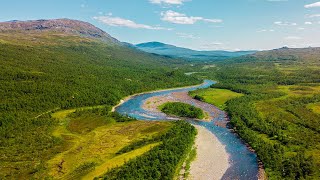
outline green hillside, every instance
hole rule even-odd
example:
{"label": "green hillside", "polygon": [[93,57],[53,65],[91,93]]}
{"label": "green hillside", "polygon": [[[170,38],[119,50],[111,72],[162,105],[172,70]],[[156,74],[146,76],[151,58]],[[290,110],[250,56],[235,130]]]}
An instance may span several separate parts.
{"label": "green hillside", "polygon": [[230,100],[226,102],[226,109],[231,119],[231,123],[242,138],[247,142],[255,149],[258,156],[263,162],[267,172],[269,179],[318,179],[320,175],[320,128],[319,130],[320,117],[315,107],[320,101],[320,48],[293,49],[281,48],[283,49],[261,52],[254,55],[246,56],[229,60],[221,63],[217,63],[209,69],[199,66],[198,71],[202,72],[201,75],[210,78],[218,80],[220,82],[212,87],[226,89],[245,94],[243,96]]}
{"label": "green hillside", "polygon": [[[85,31],[81,30],[74,33],[71,26],[67,31],[36,30],[15,29],[14,31],[0,28],[0,124],[0,179],[3,177],[12,178],[32,176],[44,168],[47,160],[51,159],[55,154],[65,151],[68,147],[65,137],[58,137],[51,135],[60,122],[51,117],[51,112],[57,111],[61,109],[73,109],[79,107],[86,107],[102,105],[108,109],[119,102],[121,98],[135,93],[163,88],[183,86],[201,82],[194,78],[185,76],[178,68],[180,66],[178,60],[168,66],[165,59],[140,52],[123,46],[113,39],[109,41],[104,38],[100,38],[83,35]],[[94,35],[95,28],[89,32]]]}

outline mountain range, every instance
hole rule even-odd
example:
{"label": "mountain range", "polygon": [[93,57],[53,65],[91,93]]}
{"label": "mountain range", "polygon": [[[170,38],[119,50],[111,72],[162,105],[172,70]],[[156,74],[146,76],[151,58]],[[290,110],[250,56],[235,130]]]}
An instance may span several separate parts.
{"label": "mountain range", "polygon": [[172,45],[166,44],[159,42],[148,42],[146,43],[136,44],[135,46],[139,49],[146,52],[169,57],[173,58],[186,59],[184,60],[194,61],[198,60],[199,61],[211,61],[222,60],[235,57],[252,54],[256,53],[258,51],[234,51],[236,52],[219,50],[211,51],[199,51],[186,48],[179,47]]}
{"label": "mountain range", "polygon": [[5,22],[0,23],[0,33],[13,32],[17,32],[34,33],[45,32],[65,34],[77,35],[90,38],[102,40],[111,44],[115,44],[141,50],[146,52],[171,58],[188,60],[189,61],[207,61],[222,60],[234,57],[238,57],[244,55],[252,54],[257,51],[237,51],[233,52],[227,51],[198,51],[186,48],[179,47],[159,42],[150,42],[133,45],[133,44],[122,42],[119,41],[102,30],[96,27],[89,23],[81,21],[68,19],[55,19],[51,20],[41,20],[19,21],[16,20]]}

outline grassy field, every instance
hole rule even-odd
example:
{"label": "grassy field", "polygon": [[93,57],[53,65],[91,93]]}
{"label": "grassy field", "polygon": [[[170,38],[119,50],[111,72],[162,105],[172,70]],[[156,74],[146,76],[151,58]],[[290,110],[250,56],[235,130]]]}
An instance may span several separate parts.
{"label": "grassy field", "polygon": [[[282,102],[287,101],[293,98],[299,98],[308,97],[312,98],[313,95],[319,94],[320,90],[320,86],[316,86],[290,85],[284,86],[286,85],[280,85],[282,86],[277,86],[277,88],[275,88],[274,92],[283,93],[284,95],[279,97],[261,101],[255,103],[256,108],[260,114],[263,118],[267,118],[271,113],[276,114],[277,114],[277,112],[281,114],[286,113],[286,117],[290,117],[287,119],[295,119],[294,115],[289,112],[286,112],[286,111],[285,107],[281,106],[278,105],[282,103]],[[308,109],[309,109],[314,112],[319,112],[319,103],[309,103],[311,104],[303,105]]]}
{"label": "grassy field", "polygon": [[320,103],[312,103],[308,105],[307,108],[308,108],[314,112],[315,113],[320,114]]}
{"label": "grassy field", "polygon": [[190,95],[193,97],[197,96],[195,95],[202,97],[205,102],[212,104],[216,106],[221,109],[223,109],[227,106],[226,105],[225,103],[229,100],[237,97],[241,97],[243,95],[226,89],[216,89],[210,88],[208,89],[202,89],[190,92]]}
{"label": "grassy field", "polygon": [[[283,115],[282,119],[283,118],[294,123],[296,119],[301,118],[300,116],[299,118],[299,112],[293,113],[291,112],[285,104],[288,102],[296,100],[303,98],[311,98],[316,95],[319,94],[320,86],[312,85],[308,86],[304,85],[282,85],[275,88],[274,92],[282,93],[285,95],[275,98],[271,98],[266,100],[258,101],[255,105],[255,106],[261,117],[266,118],[270,117],[272,113],[273,114],[278,114],[279,116]],[[301,103],[299,107],[305,109],[304,114],[306,115],[310,114],[310,115],[317,111],[317,107],[319,106],[319,103],[313,103],[305,104]],[[308,118],[304,117],[303,120],[306,124]],[[317,116],[313,116],[314,121],[318,120]],[[299,125],[303,124],[304,123],[300,122]]]}
{"label": "grassy field", "polygon": [[159,144],[158,142],[147,144],[142,147],[120,155],[115,154],[122,148],[132,143],[146,138],[150,138],[157,135],[163,134],[171,127],[171,123],[161,122],[150,122],[134,121],[121,123],[117,122],[112,117],[102,116],[90,113],[85,113],[80,116],[73,115],[76,111],[76,109],[59,111],[52,114],[52,117],[59,121],[59,126],[54,130],[53,135],[64,140],[64,150],[45,163],[48,165],[41,170],[33,177],[50,177],[54,179],[92,179],[105,173],[110,169],[122,165],[127,161],[143,154]]}

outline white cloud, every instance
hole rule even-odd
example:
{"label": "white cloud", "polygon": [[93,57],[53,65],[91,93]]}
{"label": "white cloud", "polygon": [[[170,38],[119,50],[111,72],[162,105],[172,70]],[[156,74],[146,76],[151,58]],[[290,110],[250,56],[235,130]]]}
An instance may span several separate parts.
{"label": "white cloud", "polygon": [[228,42],[221,42],[218,41],[214,42],[204,42],[199,45],[198,45],[196,49],[204,51],[212,51],[216,50],[221,51],[240,51],[243,49],[232,47],[230,47],[230,43]]}
{"label": "white cloud", "polygon": [[312,25],[314,23],[310,22],[306,22],[303,24],[308,25]]}
{"label": "white cloud", "polygon": [[169,11],[163,12],[161,14],[162,18],[160,18],[164,21],[165,21],[177,24],[193,24],[199,21],[202,21],[212,23],[219,23],[224,22],[220,19],[207,19],[202,17],[198,17],[188,16],[185,14],[179,13],[171,10],[167,10]]}
{"label": "white cloud", "polygon": [[305,30],[305,28],[304,27],[300,27],[300,28],[297,29],[299,30]]}
{"label": "white cloud", "polygon": [[143,24],[139,24],[133,21],[126,19],[120,18],[120,17],[102,16],[97,16],[92,18],[100,22],[110,26],[125,27],[137,29],[141,29],[158,30],[172,30],[170,29],[169,29],[157,26],[152,26]]}
{"label": "white cloud", "polygon": [[317,3],[308,4],[303,7],[307,8],[311,8],[320,7],[320,2],[315,2]]}
{"label": "white cloud", "polygon": [[220,42],[214,42],[208,45],[215,46],[220,46],[224,44]]}
{"label": "white cloud", "polygon": [[313,15],[308,15],[309,19],[310,18],[320,17],[320,14],[311,14]]}
{"label": "white cloud", "polygon": [[160,4],[175,5],[182,5],[185,0],[149,0],[150,3],[155,4]]}
{"label": "white cloud", "polygon": [[179,37],[189,39],[198,39],[200,38],[192,34],[184,33],[176,33]]}
{"label": "white cloud", "polygon": [[288,36],[284,38],[287,40],[300,40],[303,38],[296,36]]}
{"label": "white cloud", "polygon": [[273,29],[264,29],[256,31],[260,33],[263,32],[275,32],[275,30]]}
{"label": "white cloud", "polygon": [[295,26],[298,24],[296,23],[285,22],[279,21],[274,22],[275,25],[284,26]]}

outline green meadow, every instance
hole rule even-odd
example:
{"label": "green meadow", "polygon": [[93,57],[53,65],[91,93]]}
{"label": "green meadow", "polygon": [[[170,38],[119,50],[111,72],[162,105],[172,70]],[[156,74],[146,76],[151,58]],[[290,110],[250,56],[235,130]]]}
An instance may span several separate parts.
{"label": "green meadow", "polygon": [[307,106],[307,107],[313,111],[315,113],[320,114],[320,103],[312,103]]}
{"label": "green meadow", "polygon": [[118,151],[132,143],[164,134],[172,125],[171,123],[161,122],[145,122],[127,119],[127,122],[117,122],[119,120],[109,115],[103,115],[97,110],[93,109],[90,111],[81,109],[79,110],[64,110],[53,113],[52,116],[59,124],[53,132],[53,137],[61,138],[64,142],[64,147],[61,151],[46,162],[42,170],[36,173],[33,177],[51,177],[54,179],[92,179],[104,174],[110,169],[120,166],[132,159],[143,154],[159,144],[161,142],[148,143],[143,146],[128,152],[121,154],[117,154]]}
{"label": "green meadow", "polygon": [[226,102],[231,99],[243,96],[243,94],[234,92],[226,89],[222,89],[211,88],[207,89],[202,89],[190,92],[189,95],[195,98],[196,96],[200,99],[198,100],[202,100],[206,102],[214,105],[222,110],[226,108]]}

